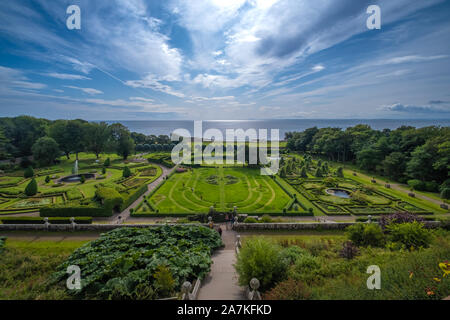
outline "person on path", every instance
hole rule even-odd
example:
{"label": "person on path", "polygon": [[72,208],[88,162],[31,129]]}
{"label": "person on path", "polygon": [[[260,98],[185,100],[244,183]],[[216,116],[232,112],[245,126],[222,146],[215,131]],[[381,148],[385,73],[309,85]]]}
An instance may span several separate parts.
{"label": "person on path", "polygon": [[227,212],[225,215],[226,230],[229,230],[229,226],[230,218]]}
{"label": "person on path", "polygon": [[222,236],[222,230],[220,226],[219,226],[217,230],[220,236]]}

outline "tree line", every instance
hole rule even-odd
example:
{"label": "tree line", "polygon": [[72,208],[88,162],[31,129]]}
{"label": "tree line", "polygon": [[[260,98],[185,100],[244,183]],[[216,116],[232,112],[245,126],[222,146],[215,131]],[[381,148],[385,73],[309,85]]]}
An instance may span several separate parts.
{"label": "tree line", "polygon": [[51,165],[59,156],[64,155],[69,159],[73,153],[77,159],[80,152],[93,152],[98,158],[100,153],[107,152],[114,152],[126,159],[136,151],[145,151],[141,148],[135,148],[144,144],[165,144],[170,140],[168,136],[146,136],[140,133],[130,132],[128,128],[119,123],[108,124],[104,122],[89,122],[81,119],[71,120],[57,120],[53,121],[26,116],[21,116],[12,118],[0,118],[0,160],[15,158],[26,157],[33,155],[35,161],[42,165]]}
{"label": "tree line", "polygon": [[288,149],[313,155],[323,156],[332,161],[343,162],[350,162],[367,171],[378,174],[403,183],[408,183],[418,190],[424,190],[436,192],[449,185],[450,151],[450,128],[434,126],[419,128],[404,126],[394,130],[387,129],[381,130],[374,130],[370,126],[361,124],[344,130],[340,128],[321,128],[313,127],[301,132],[288,132],[285,137]]}

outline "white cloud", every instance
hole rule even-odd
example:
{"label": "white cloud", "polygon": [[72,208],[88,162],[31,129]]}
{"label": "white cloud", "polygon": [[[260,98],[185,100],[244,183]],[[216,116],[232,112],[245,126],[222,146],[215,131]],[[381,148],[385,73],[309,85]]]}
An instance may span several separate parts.
{"label": "white cloud", "polygon": [[55,72],[51,73],[47,73],[43,75],[63,80],[91,80],[91,78],[80,75],[72,74],[58,73]]}
{"label": "white cloud", "polygon": [[64,86],[64,87],[72,89],[79,90],[87,94],[92,95],[103,94],[103,92],[99,90],[92,88],[85,88],[74,86]]}

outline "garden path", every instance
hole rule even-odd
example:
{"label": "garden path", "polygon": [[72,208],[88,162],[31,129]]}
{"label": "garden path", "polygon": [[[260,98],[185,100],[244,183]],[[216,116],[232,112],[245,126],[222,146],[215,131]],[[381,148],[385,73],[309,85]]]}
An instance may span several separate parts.
{"label": "garden path", "polygon": [[[129,218],[131,214],[130,210],[133,209],[138,206],[149,193],[167,176],[177,167],[169,168],[168,168],[162,165],[151,163],[154,165],[158,165],[162,170],[162,174],[154,181],[148,185],[148,190],[141,196],[135,201],[125,210],[123,212],[114,214],[109,220],[111,223],[115,224],[125,221]],[[121,219],[118,219],[120,215]]]}
{"label": "garden path", "polygon": [[215,252],[212,257],[213,263],[211,267],[211,271],[208,276],[204,279],[199,293],[198,300],[242,300],[244,297],[244,289],[238,285],[237,274],[234,267],[236,260],[235,248],[236,232],[231,230],[226,230],[225,225],[221,223],[222,233],[222,239],[226,247]]}

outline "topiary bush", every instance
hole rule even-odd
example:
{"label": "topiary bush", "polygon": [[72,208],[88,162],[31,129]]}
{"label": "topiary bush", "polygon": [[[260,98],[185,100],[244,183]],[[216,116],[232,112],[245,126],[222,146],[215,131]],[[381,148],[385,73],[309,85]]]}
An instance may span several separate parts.
{"label": "topiary bush", "polygon": [[104,167],[109,167],[111,165],[111,161],[109,157],[105,160],[104,165]]}
{"label": "topiary bush", "polygon": [[398,223],[391,224],[387,226],[388,237],[391,242],[396,242],[401,244],[403,248],[408,249],[416,249],[422,247],[427,248],[430,244],[432,239],[432,235],[431,231],[425,228],[423,223],[417,221],[413,221],[415,222],[396,224]]}
{"label": "topiary bush", "polygon": [[346,229],[348,238],[357,246],[367,246],[380,247],[384,246],[386,241],[385,236],[381,228],[378,224],[372,224],[358,223],[351,226]]}
{"label": "topiary bush", "polygon": [[47,175],[45,179],[45,182],[48,183],[51,181],[50,176]]}
{"label": "topiary bush", "polygon": [[25,194],[28,196],[33,196],[37,194],[38,190],[38,186],[36,180],[33,178],[26,187],[25,190]]}
{"label": "topiary bush", "polygon": [[244,223],[258,223],[258,220],[256,218],[252,217],[247,217],[246,219],[245,217]]}
{"label": "topiary bush", "polygon": [[239,253],[235,267],[239,277],[239,284],[243,286],[248,286],[251,279],[256,277],[260,282],[262,291],[270,289],[279,281],[284,280],[287,269],[287,264],[281,257],[281,247],[268,239],[261,237],[257,237],[245,241]]}
{"label": "topiary bush", "polygon": [[343,172],[343,168],[342,167],[338,167],[336,171],[336,176],[339,177],[343,178],[344,176]]}
{"label": "topiary bush", "polygon": [[123,169],[123,174],[121,175],[125,178],[127,178],[131,176],[132,174],[130,168],[127,166],[126,165]]}
{"label": "topiary bush", "polygon": [[34,176],[34,171],[32,167],[30,165],[28,168],[27,166],[27,170],[26,168],[24,172],[24,177],[26,178],[30,178]]}

